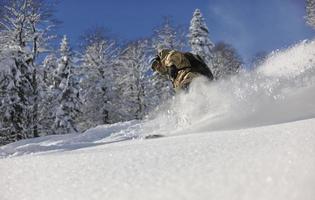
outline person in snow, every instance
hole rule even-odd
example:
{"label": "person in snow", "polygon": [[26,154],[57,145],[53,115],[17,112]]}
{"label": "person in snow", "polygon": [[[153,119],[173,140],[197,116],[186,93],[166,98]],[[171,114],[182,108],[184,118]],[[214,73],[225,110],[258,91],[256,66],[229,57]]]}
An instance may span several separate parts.
{"label": "person in snow", "polygon": [[152,61],[152,67],[153,71],[156,71],[162,75],[167,75],[172,82],[175,91],[179,91],[188,89],[189,85],[193,79],[200,76],[204,76],[210,80],[213,80],[213,75],[211,71],[199,55],[195,55],[191,53],[187,52],[182,52],[174,50],[167,49],[159,50],[158,54]]}

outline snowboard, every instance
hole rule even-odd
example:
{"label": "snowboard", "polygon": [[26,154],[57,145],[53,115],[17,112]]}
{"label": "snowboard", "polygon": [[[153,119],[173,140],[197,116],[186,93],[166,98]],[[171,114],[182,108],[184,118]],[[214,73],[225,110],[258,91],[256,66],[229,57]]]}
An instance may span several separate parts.
{"label": "snowboard", "polygon": [[150,135],[147,135],[143,138],[146,139],[152,139],[164,137],[164,135],[158,134],[154,134]]}

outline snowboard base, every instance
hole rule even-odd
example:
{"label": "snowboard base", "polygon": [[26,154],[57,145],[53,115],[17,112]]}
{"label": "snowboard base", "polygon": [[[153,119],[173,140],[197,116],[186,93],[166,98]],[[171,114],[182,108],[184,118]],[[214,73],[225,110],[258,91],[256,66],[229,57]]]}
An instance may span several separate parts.
{"label": "snowboard base", "polygon": [[152,139],[164,137],[164,135],[158,134],[155,134],[151,135],[147,135],[143,138],[146,139]]}

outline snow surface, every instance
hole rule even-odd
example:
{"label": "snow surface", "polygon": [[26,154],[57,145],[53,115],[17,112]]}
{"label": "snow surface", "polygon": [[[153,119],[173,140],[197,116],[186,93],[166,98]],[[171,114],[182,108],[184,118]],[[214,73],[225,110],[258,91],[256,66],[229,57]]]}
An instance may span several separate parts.
{"label": "snow surface", "polygon": [[[288,49],[271,54],[267,60],[256,71],[243,73],[236,77],[208,84],[206,80],[197,80],[193,83],[189,94],[180,94],[143,121],[133,121],[101,126],[89,130],[84,133],[55,136],[50,136],[17,142],[0,148],[0,200],[31,199],[162,199],[236,199],[315,200],[315,194],[315,61],[315,52],[314,41],[305,41]],[[162,134],[167,137],[146,140],[142,137],[151,134]]]}

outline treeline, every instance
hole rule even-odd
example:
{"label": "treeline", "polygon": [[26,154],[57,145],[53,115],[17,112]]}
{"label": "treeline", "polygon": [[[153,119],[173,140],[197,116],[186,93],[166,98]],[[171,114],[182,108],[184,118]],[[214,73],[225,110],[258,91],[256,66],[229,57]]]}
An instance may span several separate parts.
{"label": "treeline", "polygon": [[174,95],[172,87],[167,79],[152,72],[149,61],[156,53],[158,49],[167,48],[188,51],[198,54],[205,60],[217,79],[237,73],[243,63],[233,47],[222,42],[215,44],[210,40],[208,29],[199,9],[194,12],[189,29],[174,25],[169,17],[164,18],[163,22],[154,29],[151,37],[128,42],[123,44],[111,38],[103,28],[95,28],[83,34],[80,50],[75,51],[70,47],[68,39],[65,35],[60,42],[59,48],[54,49],[55,40],[54,31],[58,22],[54,17],[54,7],[48,1],[40,0],[10,0],[1,2],[0,15],[0,145],[23,139],[55,134],[77,133],[101,124],[106,124],[135,119],[142,119],[160,104]]}

